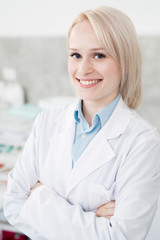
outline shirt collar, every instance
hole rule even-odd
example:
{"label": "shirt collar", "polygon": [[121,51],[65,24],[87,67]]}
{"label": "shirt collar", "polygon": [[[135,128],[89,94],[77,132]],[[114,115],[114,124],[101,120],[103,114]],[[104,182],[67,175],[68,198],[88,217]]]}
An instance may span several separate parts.
{"label": "shirt collar", "polygon": [[[97,122],[97,118],[100,119],[101,127],[107,122],[115,108],[121,97],[120,92],[118,95],[112,102],[108,104],[102,109],[97,113],[95,115],[92,120],[93,125],[96,120]],[[76,122],[78,123],[82,120],[83,122],[86,121],[84,117],[81,109],[82,101],[81,99],[79,100],[74,112],[74,117]]]}
{"label": "shirt collar", "polygon": [[96,114],[99,116],[101,122],[101,126],[105,126],[104,125],[108,120],[112,114],[112,113],[114,110],[121,97],[121,96],[119,93],[118,95],[113,101],[108,104]]}
{"label": "shirt collar", "polygon": [[81,109],[82,101],[81,99],[79,100],[74,112],[74,116],[75,120],[77,123],[81,121],[79,120],[84,118],[84,117]]}

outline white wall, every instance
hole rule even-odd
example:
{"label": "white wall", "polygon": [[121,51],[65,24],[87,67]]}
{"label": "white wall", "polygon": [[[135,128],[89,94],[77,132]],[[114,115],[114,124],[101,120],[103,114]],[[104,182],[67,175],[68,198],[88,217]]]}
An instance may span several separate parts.
{"label": "white wall", "polygon": [[115,7],[127,13],[132,20],[137,30],[140,35],[160,35],[160,0],[133,0],[135,1],[127,0],[65,0],[0,0],[0,37],[5,36],[31,36],[44,35],[48,36],[59,35],[66,35],[68,29],[71,23],[74,18],[80,11],[97,7],[103,5],[107,5]]}

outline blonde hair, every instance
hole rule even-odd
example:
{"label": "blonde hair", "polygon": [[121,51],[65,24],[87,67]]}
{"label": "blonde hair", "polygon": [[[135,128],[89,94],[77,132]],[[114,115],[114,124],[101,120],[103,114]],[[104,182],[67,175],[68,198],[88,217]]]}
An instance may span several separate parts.
{"label": "blonde hair", "polygon": [[93,10],[88,10],[79,14],[72,24],[69,30],[68,35],[68,42],[72,30],[75,25],[84,21],[88,20],[92,26],[99,42],[104,49],[119,63],[121,70],[121,75],[120,92],[124,101],[130,108],[135,109],[138,107],[141,101],[141,73],[142,63],[141,52],[138,41],[136,32],[132,23],[128,16],[122,12],[114,8],[104,6]]}

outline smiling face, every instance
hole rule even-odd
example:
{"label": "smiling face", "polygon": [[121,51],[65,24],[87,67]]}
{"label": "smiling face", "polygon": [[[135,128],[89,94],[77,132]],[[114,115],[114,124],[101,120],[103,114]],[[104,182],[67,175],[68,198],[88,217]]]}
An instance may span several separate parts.
{"label": "smiling face", "polygon": [[98,104],[100,108],[103,107],[109,103],[118,95],[121,76],[120,68],[117,62],[101,47],[99,43],[92,27],[89,21],[84,21],[75,25],[72,30],[69,39],[69,50],[68,69],[71,81],[75,89],[78,96],[82,99],[84,103],[91,102]]}

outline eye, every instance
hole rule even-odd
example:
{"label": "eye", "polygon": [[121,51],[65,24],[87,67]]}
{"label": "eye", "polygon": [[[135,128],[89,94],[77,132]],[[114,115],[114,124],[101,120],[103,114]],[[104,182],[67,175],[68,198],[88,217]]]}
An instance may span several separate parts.
{"label": "eye", "polygon": [[96,59],[101,59],[106,57],[106,55],[101,53],[95,53],[94,56]]}
{"label": "eye", "polygon": [[71,52],[70,57],[72,57],[76,59],[82,58],[80,57],[82,56],[78,53],[72,53]]}

